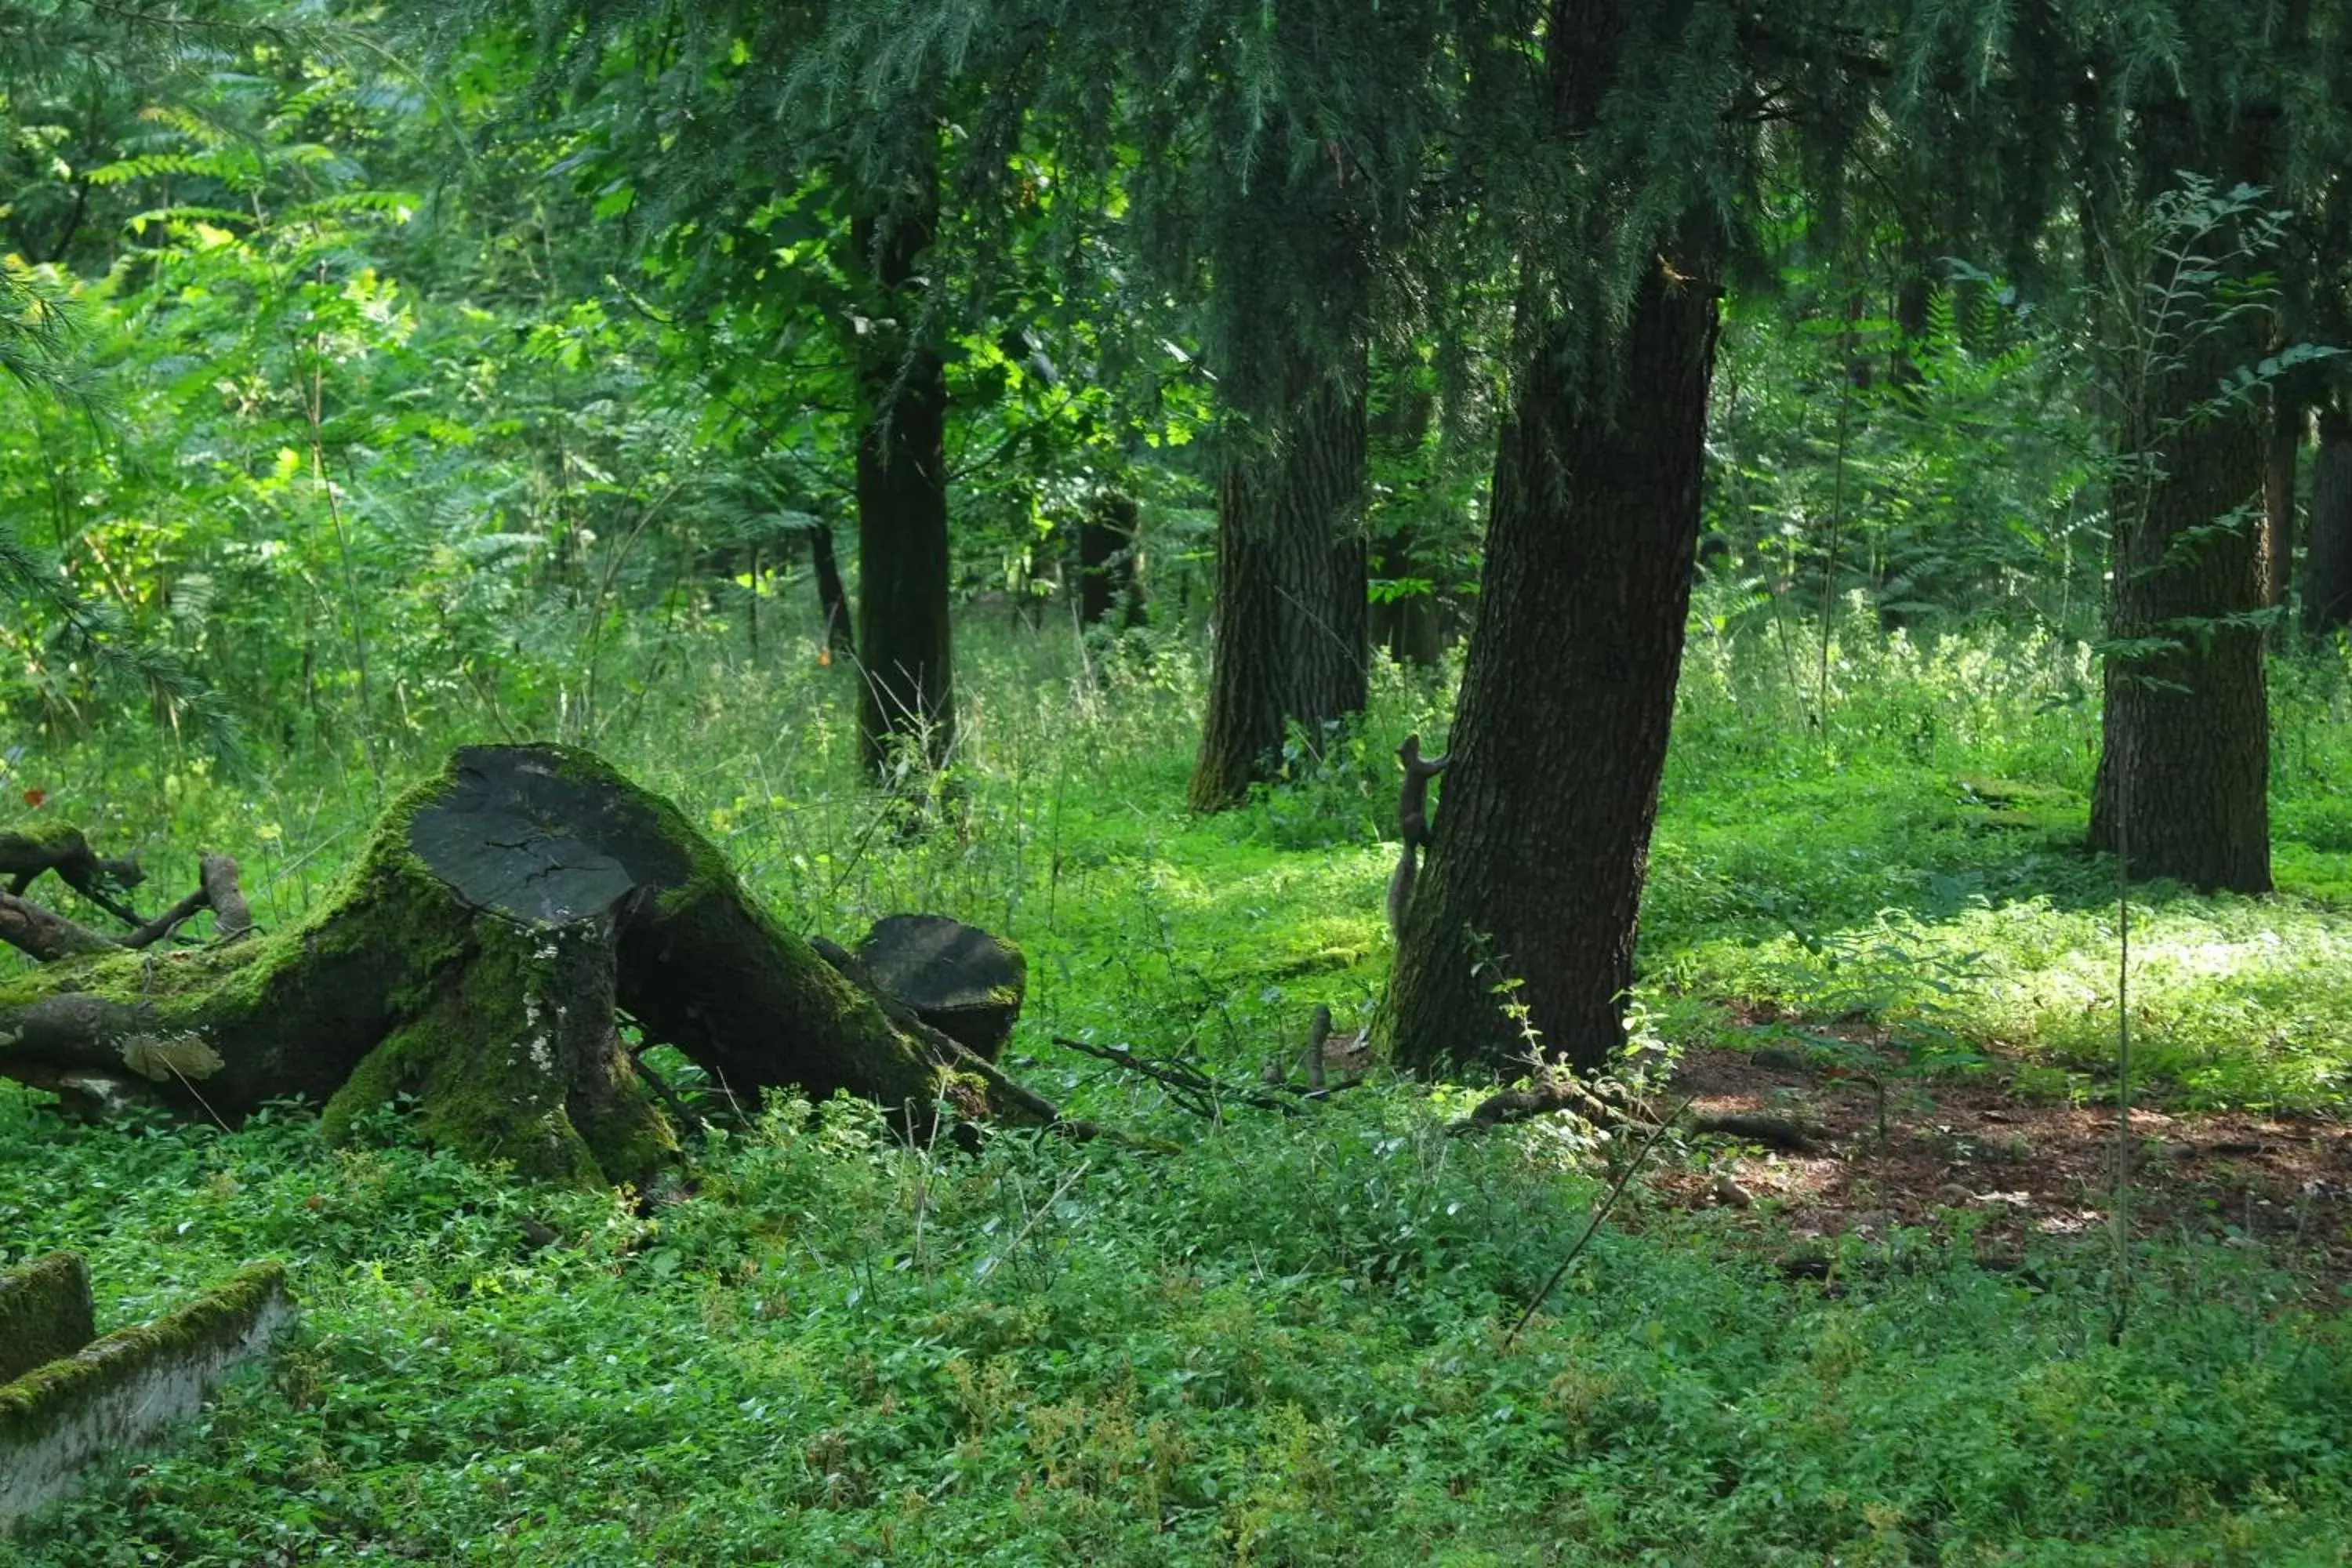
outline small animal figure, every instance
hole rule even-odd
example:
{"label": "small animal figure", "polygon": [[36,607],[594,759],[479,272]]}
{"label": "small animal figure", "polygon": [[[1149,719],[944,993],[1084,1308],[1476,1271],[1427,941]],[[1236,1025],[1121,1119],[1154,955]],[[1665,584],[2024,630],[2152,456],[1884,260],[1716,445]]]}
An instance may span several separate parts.
{"label": "small animal figure", "polygon": [[1418,734],[1410,734],[1400,744],[1397,753],[1404,770],[1398,818],[1403,846],[1387,889],[1387,914],[1392,936],[1401,938],[1402,924],[1418,868],[1420,852],[1431,840],[1427,804],[1428,783],[1450,763],[1450,754],[1428,759],[1422,758]]}

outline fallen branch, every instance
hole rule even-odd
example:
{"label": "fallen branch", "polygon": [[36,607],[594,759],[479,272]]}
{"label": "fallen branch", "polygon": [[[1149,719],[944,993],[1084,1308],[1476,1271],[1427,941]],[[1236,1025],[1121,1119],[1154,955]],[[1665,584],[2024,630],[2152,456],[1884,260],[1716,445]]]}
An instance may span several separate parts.
{"label": "fallen branch", "polygon": [[117,940],[115,945],[136,950],[145,948],[173,934],[177,928],[206,907],[208,895],[201,884],[198,889],[125,937]]}
{"label": "fallen branch", "polygon": [[21,897],[35,879],[45,872],[52,872],[78,893],[129,926],[141,923],[136,912],[111,898],[109,889],[130,889],[144,880],[135,860],[128,858],[110,858],[97,856],[79,829],[63,826],[48,831],[0,833],[0,875],[10,878],[7,893]]}
{"label": "fallen branch", "polygon": [[1702,1114],[1693,1118],[1692,1128],[1696,1133],[1727,1137],[1793,1153],[1811,1153],[1821,1151],[1821,1140],[1811,1129],[1788,1119],[1758,1113],[1727,1112]]}
{"label": "fallen branch", "polygon": [[1274,1094],[1226,1085],[1187,1064],[1143,1058],[1126,1047],[1091,1043],[1059,1035],[1053,1037],[1054,1043],[1147,1078],[1169,1089],[1187,1110],[1206,1119],[1214,1120],[1226,1101],[1234,1101],[1288,1116],[1300,1114],[1300,1107]]}
{"label": "fallen branch", "polygon": [[707,1134],[710,1130],[710,1122],[688,1107],[661,1075],[644,1058],[644,1052],[650,1047],[641,1044],[630,1053],[633,1066],[637,1074],[656,1093],[677,1119],[679,1126],[693,1126]]}
{"label": "fallen branch", "polygon": [[0,891],[0,940],[45,963],[81,955],[127,949],[142,950],[170,936],[188,920],[209,907],[215,913],[221,942],[235,941],[250,934],[254,929],[249,908],[238,886],[238,866],[233,857],[213,856],[201,860],[200,887],[165,911],[142,924],[131,911],[122,911],[136,928],[121,938],[109,937],[9,891]]}
{"label": "fallen branch", "polygon": [[113,951],[119,944],[113,940],[8,891],[0,891],[0,940],[27,954],[37,962],[47,963],[89,953]]}
{"label": "fallen branch", "polygon": [[1482,1131],[1563,1110],[1573,1110],[1595,1121],[1616,1120],[1620,1112],[1578,1078],[1563,1074],[1550,1077],[1528,1088],[1500,1090],[1477,1105],[1469,1115],[1448,1130],[1454,1135]]}

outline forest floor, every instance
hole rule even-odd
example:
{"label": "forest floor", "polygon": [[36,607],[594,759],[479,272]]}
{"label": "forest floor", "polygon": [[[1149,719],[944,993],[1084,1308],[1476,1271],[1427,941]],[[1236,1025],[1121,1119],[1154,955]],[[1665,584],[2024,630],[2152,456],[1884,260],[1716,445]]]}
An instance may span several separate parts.
{"label": "forest floor", "polygon": [[[1748,1151],[1662,1173],[1648,1184],[1662,1197],[1691,1206],[1745,1206],[1742,1228],[1801,1261],[1807,1242],[1839,1236],[1882,1241],[1898,1227],[1916,1227],[1939,1242],[1967,1237],[1985,1262],[2014,1263],[2035,1240],[2089,1237],[2111,1226],[2117,1138],[2113,1107],[2016,1094],[1997,1072],[1886,1088],[1853,1074],[1789,1063],[1759,1064],[1755,1053],[1698,1047],[1681,1058],[1673,1086],[1701,1112],[1763,1114],[1796,1122],[1815,1136],[1812,1152]],[[2352,1279],[2352,1128],[2332,1114],[2137,1108],[2132,1112],[2130,1223],[2138,1237],[2255,1247],[2309,1284],[2314,1305],[2342,1302],[2337,1287]]]}
{"label": "forest floor", "polygon": [[[988,625],[958,647],[966,748],[936,832],[893,836],[856,761],[854,689],[810,658],[668,659],[661,704],[583,740],[679,804],[790,929],[850,939],[881,915],[929,910],[1013,937],[1031,968],[1007,1068],[1077,1115],[1150,1136],[1157,1153],[986,1131],[974,1150],[905,1143],[866,1107],[779,1100],[688,1148],[681,1182],[656,1194],[556,1191],[456,1159],[397,1106],[331,1146],[306,1109],[272,1106],[243,1126],[70,1123],[39,1092],[0,1084],[0,1262],[68,1247],[89,1257],[103,1325],[142,1321],[261,1256],[286,1262],[303,1315],[268,1368],[233,1381],[167,1446],[101,1467],[81,1496],[17,1527],[5,1561],[48,1568],[396,1559],[488,1565],[692,1563],[1675,1563],[2352,1564],[2352,658],[2273,666],[2275,894],[2253,899],[2130,883],[2134,1245],[2121,1270],[2109,1229],[2120,929],[2115,867],[2082,847],[2096,738],[2095,671],[2063,649],[2001,637],[1841,641],[1831,739],[1811,721],[1812,687],[1719,639],[1694,645],[1660,808],[1633,1003],[1634,1057],[1668,1059],[1702,1111],[1761,1113],[1811,1129],[1808,1152],[1673,1140],[1587,1237],[1613,1180],[1595,1130],[1566,1116],[1454,1137],[1494,1081],[1414,1082],[1380,1069],[1303,1115],[1192,1116],[1158,1085],[1057,1043],[1116,1041],[1244,1086],[1295,1053],[1318,1004],[1349,1035],[1372,1018],[1392,950],[1379,910],[1393,854],[1394,736],[1441,737],[1449,684],[1382,668],[1366,723],[1241,810],[1202,819],[1183,809],[1203,671],[1196,644],[1171,637],[1080,668],[1065,642]],[[163,751],[91,748],[7,759],[0,784],[187,886],[200,845],[238,852],[259,921],[286,927],[326,898],[365,834],[373,790],[352,753],[289,752],[262,787],[229,784]],[[414,734],[385,765],[394,789],[481,726]]]}

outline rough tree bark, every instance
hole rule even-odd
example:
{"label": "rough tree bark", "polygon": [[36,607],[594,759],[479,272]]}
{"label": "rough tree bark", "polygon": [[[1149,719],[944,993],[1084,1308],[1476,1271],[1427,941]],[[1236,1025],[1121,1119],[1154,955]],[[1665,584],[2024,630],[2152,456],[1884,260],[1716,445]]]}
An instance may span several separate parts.
{"label": "rough tree bark", "polygon": [[[2178,431],[2163,446],[2164,477],[2147,499],[2118,507],[2109,634],[2118,639],[2155,639],[2164,651],[2110,658],[2105,679],[2102,752],[2094,794],[2089,841],[2107,853],[2126,852],[2135,877],[2173,877],[2201,889],[2269,891],[2267,700],[2260,629],[2228,619],[2263,607],[2267,594],[2259,521],[2242,519],[2260,473],[2260,439],[2251,419],[2221,417]],[[2231,363],[2207,358],[2198,387],[2210,387]],[[2233,510],[2242,514],[2235,526],[2212,527]]]}
{"label": "rough tree bark", "polygon": [[[2250,619],[2269,603],[2260,489],[2263,469],[2263,421],[2239,408],[2190,416],[2226,374],[2260,358],[2261,340],[2251,317],[2196,333],[2175,363],[2156,368],[2146,392],[2125,413],[2120,451],[2152,460],[2152,482],[2128,477],[2116,486],[2109,635],[2119,641],[2151,644],[2154,652],[2109,658],[2105,675],[2102,752],[2094,791],[2089,839],[2096,849],[2126,853],[2135,876],[2175,878],[2199,889],[2261,892],[2271,889],[2267,799],[2269,735],[2262,627]],[[2185,107],[2145,113],[2148,188],[2159,189],[2178,169],[2200,167]]]}
{"label": "rough tree bark", "polygon": [[[1339,142],[1294,162],[1289,131],[1268,134],[1242,203],[1221,220],[1211,241],[1215,331],[1210,342],[1220,397],[1232,418],[1220,460],[1212,667],[1202,737],[1188,794],[1194,810],[1220,810],[1244,803],[1251,784],[1273,777],[1291,723],[1319,742],[1326,726],[1361,710],[1366,698],[1368,616],[1363,508],[1368,481],[1367,374],[1375,228],[1364,211],[1370,182],[1351,173]],[[1297,47],[1321,47],[1302,31]]]}
{"label": "rough tree bark", "polygon": [[1260,445],[1238,451],[1225,462],[1218,489],[1217,590],[1213,611],[1213,663],[1208,710],[1188,797],[1195,810],[1220,810],[1244,801],[1250,784],[1269,777],[1293,721],[1312,731],[1362,709],[1366,698],[1367,577],[1360,512],[1367,479],[1365,406],[1360,373],[1335,382],[1308,356],[1297,355],[1289,366],[1288,414]]}
{"label": "rough tree bark", "polygon": [[1396,1060],[1417,1069],[1454,1061],[1499,1064],[1528,1045],[1495,987],[1509,979],[1547,1052],[1591,1070],[1622,1043],[1623,994],[1631,981],[1638,911],[1678,679],[1698,523],[1703,437],[1717,321],[1717,291],[1704,245],[1668,256],[1642,282],[1613,363],[1578,363],[1551,343],[1532,367],[1499,442],[1485,568],[1431,854],[1409,900],[1380,1030]]}
{"label": "rough tree bark", "polygon": [[718,852],[667,801],[638,789],[588,752],[551,746],[468,748],[392,805],[338,893],[293,930],[186,952],[115,952],[67,959],[0,984],[0,1076],[106,1100],[133,1095],[230,1121],[279,1096],[323,1100],[331,1135],[403,1091],[418,1094],[428,1135],[471,1156],[506,1158],[529,1175],[582,1182],[642,1180],[675,1151],[675,1131],[639,1076],[615,1029],[616,1006],[636,1019],[647,1041],[674,1044],[747,1101],[767,1088],[795,1084],[814,1099],[845,1090],[927,1121],[948,1067],[892,1026],[878,1006],[749,899]]}
{"label": "rough tree bark", "polygon": [[944,762],[954,740],[945,433],[947,391],[943,359],[919,324],[922,275],[937,221],[935,174],[924,171],[919,199],[853,221],[853,249],[870,269],[879,313],[897,322],[898,331],[878,332],[859,370],[868,416],[856,457],[860,555],[858,638],[862,668],[861,737],[864,760],[877,769],[894,762],[893,750],[911,739],[933,765]]}
{"label": "rough tree bark", "polygon": [[[1717,331],[1718,232],[1704,216],[1689,216],[1654,241],[1621,327],[1602,337],[1570,310],[1531,292],[1521,300],[1521,339],[1534,350],[1498,443],[1484,572],[1430,854],[1403,910],[1400,946],[1375,1037],[1394,1060],[1418,1070],[1454,1061],[1498,1066],[1528,1048],[1530,1030],[1547,1055],[1594,1069],[1622,1043],[1639,910],[1682,653],[1699,520],[1705,430]],[[1553,0],[1549,25],[1552,136],[1580,142],[1598,118],[1637,11],[1622,0]],[[1645,22],[1671,33],[1672,10]],[[1505,1012],[1506,1000],[1525,1006],[1524,1023]]]}
{"label": "rough tree bark", "polygon": [[2321,411],[2314,470],[2302,615],[2305,630],[2315,637],[2352,623],[2352,418],[2333,405]]}

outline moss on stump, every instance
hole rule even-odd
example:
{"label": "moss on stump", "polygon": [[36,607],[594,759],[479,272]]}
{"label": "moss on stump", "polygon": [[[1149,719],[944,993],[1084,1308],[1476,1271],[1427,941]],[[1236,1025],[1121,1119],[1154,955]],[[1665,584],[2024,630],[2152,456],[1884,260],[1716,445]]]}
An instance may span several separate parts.
{"label": "moss on stump", "polygon": [[0,1075],[103,1100],[135,1095],[229,1119],[289,1095],[326,1102],[329,1134],[345,1136],[360,1116],[405,1092],[419,1097],[428,1135],[473,1157],[509,1161],[525,1176],[580,1183],[644,1181],[677,1152],[676,1133],[618,1038],[615,1005],[635,1018],[648,1041],[673,1043],[741,1097],[790,1085],[818,1100],[845,1091],[927,1121],[941,1069],[861,994],[749,897],[719,851],[667,801],[637,787],[589,752],[551,745],[466,748],[391,805],[343,883],[295,929],[189,953],[118,952],[68,960],[0,984]]}
{"label": "moss on stump", "polygon": [[0,1524],[68,1491],[76,1473],[89,1458],[147,1440],[163,1423],[194,1410],[222,1370],[267,1344],[289,1312],[282,1266],[270,1261],[248,1267],[222,1287],[154,1322],[116,1331],[60,1358],[47,1360],[0,1387]]}

